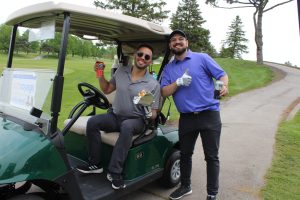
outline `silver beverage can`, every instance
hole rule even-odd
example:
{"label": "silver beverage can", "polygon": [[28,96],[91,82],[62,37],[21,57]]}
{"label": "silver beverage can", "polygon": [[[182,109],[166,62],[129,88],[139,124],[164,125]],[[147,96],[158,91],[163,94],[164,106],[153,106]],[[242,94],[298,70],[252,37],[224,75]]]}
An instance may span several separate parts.
{"label": "silver beverage can", "polygon": [[223,81],[217,80],[215,83],[215,89],[217,90],[221,90],[222,89],[224,84]]}
{"label": "silver beverage can", "polygon": [[217,80],[215,83],[215,85],[214,98],[219,100],[220,98],[221,100],[220,92],[223,87],[224,84],[223,81]]}

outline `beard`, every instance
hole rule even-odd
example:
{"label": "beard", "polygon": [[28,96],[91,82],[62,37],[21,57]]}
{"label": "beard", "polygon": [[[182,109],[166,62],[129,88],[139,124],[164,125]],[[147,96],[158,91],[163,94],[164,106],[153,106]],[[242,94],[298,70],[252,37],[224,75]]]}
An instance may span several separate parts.
{"label": "beard", "polygon": [[142,70],[146,69],[148,67],[146,66],[142,66],[142,67],[138,65],[135,65],[137,69]]}
{"label": "beard", "polygon": [[140,66],[135,59],[134,64],[135,65],[137,69],[142,70],[143,70],[149,66],[147,65]]}
{"label": "beard", "polygon": [[178,50],[172,48],[171,51],[174,55],[180,56],[181,55],[187,51],[187,48],[185,48]]}

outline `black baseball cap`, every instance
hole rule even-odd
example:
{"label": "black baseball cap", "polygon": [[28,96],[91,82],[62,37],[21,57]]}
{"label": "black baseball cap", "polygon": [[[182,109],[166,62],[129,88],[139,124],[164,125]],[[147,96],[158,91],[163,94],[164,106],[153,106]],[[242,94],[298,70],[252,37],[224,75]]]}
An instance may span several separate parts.
{"label": "black baseball cap", "polygon": [[186,34],[181,30],[177,29],[175,30],[170,34],[169,39],[170,39],[176,34],[178,34],[186,38],[187,40],[187,38]]}

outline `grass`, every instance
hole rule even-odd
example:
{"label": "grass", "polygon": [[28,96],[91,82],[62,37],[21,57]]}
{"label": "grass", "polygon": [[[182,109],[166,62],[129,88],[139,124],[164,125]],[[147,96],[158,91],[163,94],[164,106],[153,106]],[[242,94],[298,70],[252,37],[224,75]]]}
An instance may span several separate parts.
{"label": "grass", "polygon": [[279,200],[283,199],[294,200],[300,200],[300,172],[299,168],[300,164],[300,152],[299,148],[300,144],[300,112],[298,112],[294,119],[290,121],[282,122],[279,127],[278,132],[276,136],[275,153],[274,158],[272,162],[272,167],[268,171],[266,178],[266,184],[262,191],[263,199],[268,200]]}
{"label": "grass", "polygon": [[216,60],[221,67],[225,70],[229,77],[229,97],[233,96],[239,93],[264,86],[272,80],[273,76],[272,72],[268,67],[261,65],[257,65],[255,62],[243,60],[239,60],[224,58],[218,58]]}
{"label": "grass", "polygon": [[[264,66],[258,65],[254,62],[241,60],[227,59],[215,59],[224,69],[228,73],[230,81],[229,84],[230,96],[252,89],[264,86],[266,84],[272,80],[272,71],[268,68]],[[77,89],[77,84],[80,82],[87,82],[98,87],[98,83],[93,70],[93,67],[95,60],[91,58],[72,57],[68,54],[65,64],[65,78],[61,112],[59,117],[62,119],[66,119],[70,111],[78,102],[82,101],[82,98]],[[51,68],[56,70],[57,63],[57,59],[52,56],[47,58],[37,60],[33,59],[39,55],[28,54],[30,55],[19,54],[14,57],[13,67],[30,68]],[[179,115],[172,99],[170,97],[171,109],[170,121],[174,121],[178,119]],[[4,54],[0,54],[0,71],[6,66],[7,58]],[[113,61],[111,60],[104,60],[105,63],[108,69],[105,70],[106,77],[110,78],[110,67]],[[168,100],[163,109],[163,113],[167,113],[169,103]],[[158,73],[159,66],[154,64],[153,69]],[[49,102],[52,96],[48,96],[48,103],[47,107],[50,107]],[[58,126],[61,128],[64,122],[60,121]]]}

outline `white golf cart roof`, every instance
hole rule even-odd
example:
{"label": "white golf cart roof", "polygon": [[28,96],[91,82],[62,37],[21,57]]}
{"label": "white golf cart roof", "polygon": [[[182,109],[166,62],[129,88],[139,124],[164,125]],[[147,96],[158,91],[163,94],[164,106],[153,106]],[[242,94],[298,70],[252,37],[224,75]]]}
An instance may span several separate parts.
{"label": "white golf cart roof", "polygon": [[[10,88],[3,90],[3,96],[0,92],[0,111],[9,115],[14,116],[27,122],[32,123],[39,119],[42,111],[44,112],[43,107],[44,99],[36,102],[35,97],[45,97],[48,95],[41,95],[37,93],[41,91],[44,92],[47,90],[35,87],[36,85],[41,86],[45,79],[51,83],[53,82],[52,98],[51,103],[51,120],[45,119],[45,126],[49,132],[54,133],[57,131],[57,125],[61,104],[63,85],[63,79],[68,39],[69,34],[75,35],[81,38],[85,36],[91,36],[100,40],[114,41],[118,45],[117,48],[118,57],[122,59],[122,55],[132,55],[140,43],[148,43],[153,47],[154,51],[153,58],[164,56],[159,73],[160,74],[162,69],[168,61],[168,57],[170,53],[168,46],[168,40],[171,29],[158,25],[148,21],[100,9],[86,7],[67,3],[46,2],[26,7],[18,10],[9,15],[6,21],[6,25],[10,25],[14,27],[12,31],[6,73],[7,80],[5,84],[11,81]],[[38,73],[33,69],[24,72],[20,70],[11,68],[14,55],[14,48],[16,41],[17,31],[19,27],[39,29],[45,31],[39,35],[46,36],[51,32],[51,37],[41,37],[43,40],[53,38],[54,32],[61,32],[62,39],[61,41],[56,74],[51,72],[47,73],[43,71]],[[6,90],[12,91],[11,87],[26,88],[22,86],[24,82],[32,88],[31,92],[20,90],[15,94],[9,94]],[[38,112],[32,116],[30,108],[35,108]],[[15,107],[21,111],[17,113],[10,107]],[[52,23],[50,28],[42,25],[49,23],[48,22]],[[4,86],[0,80],[0,89]],[[27,95],[21,95],[26,92]]]}
{"label": "white golf cart roof", "polygon": [[[33,5],[18,10],[9,15],[6,21],[6,25],[15,25],[17,24],[23,27],[36,28],[40,26],[42,22],[50,19],[54,19],[56,23],[56,27],[59,29],[62,25],[64,21],[64,13],[70,13],[71,21],[70,33],[77,36],[82,37],[85,35],[96,37],[101,40],[118,41],[126,44],[127,42],[132,43],[151,42],[151,44],[158,43],[164,43],[167,39],[172,30],[169,28],[140,19],[100,9],[82,6],[66,3],[57,3],[52,1]],[[166,47],[165,43],[164,47]]]}

